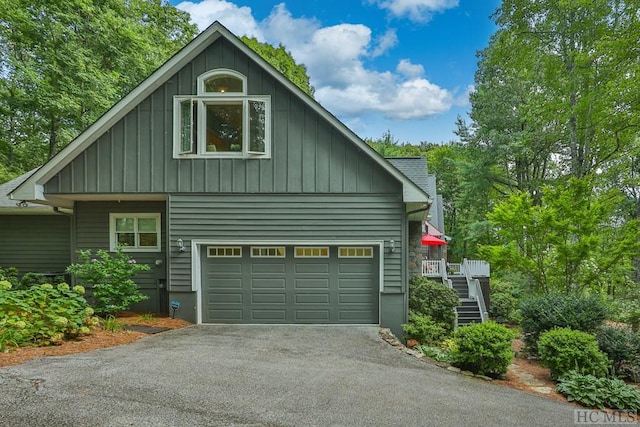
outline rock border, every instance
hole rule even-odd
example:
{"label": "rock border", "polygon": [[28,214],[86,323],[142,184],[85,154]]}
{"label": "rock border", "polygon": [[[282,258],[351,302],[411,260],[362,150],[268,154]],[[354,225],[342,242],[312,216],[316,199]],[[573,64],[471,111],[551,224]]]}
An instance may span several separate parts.
{"label": "rock border", "polygon": [[396,349],[419,360],[448,370],[449,371],[468,377],[478,378],[488,382],[493,381],[493,378],[487,376],[475,374],[471,372],[453,366],[445,362],[439,362],[431,358],[416,350],[407,347],[393,334],[389,328],[379,328],[379,335],[381,339]]}

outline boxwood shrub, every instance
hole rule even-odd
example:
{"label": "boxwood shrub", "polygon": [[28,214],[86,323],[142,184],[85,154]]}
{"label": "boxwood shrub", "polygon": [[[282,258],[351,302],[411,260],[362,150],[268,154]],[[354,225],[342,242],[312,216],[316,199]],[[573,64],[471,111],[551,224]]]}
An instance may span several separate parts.
{"label": "boxwood shrub", "polygon": [[410,310],[409,313],[409,322],[402,325],[405,339],[416,339],[419,343],[429,345],[436,344],[446,338],[448,334],[448,330],[447,325],[435,321],[429,316]]}
{"label": "boxwood shrub", "polygon": [[580,374],[589,374],[599,377],[605,376],[608,371],[609,362],[606,355],[599,350],[595,336],[585,332],[573,330],[569,328],[557,328],[546,332],[541,335],[538,344],[538,350],[541,363],[550,369],[552,378],[557,379],[571,371],[575,371]]}
{"label": "boxwood shrub", "polygon": [[460,327],[453,333],[451,356],[454,365],[462,369],[468,370],[481,375],[496,376],[506,373],[508,365],[513,361],[512,341],[516,336],[515,332],[502,325],[492,321]]}
{"label": "boxwood shrub", "polygon": [[409,287],[409,309],[415,312],[428,316],[436,322],[443,325],[449,333],[454,330],[455,323],[455,313],[454,309],[459,303],[459,296],[456,291],[441,283],[430,280],[420,276],[415,276],[410,280]]}

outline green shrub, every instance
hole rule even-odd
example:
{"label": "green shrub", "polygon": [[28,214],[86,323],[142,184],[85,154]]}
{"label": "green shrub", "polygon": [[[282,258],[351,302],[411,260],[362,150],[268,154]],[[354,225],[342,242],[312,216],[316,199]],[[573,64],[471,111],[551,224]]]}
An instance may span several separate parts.
{"label": "green shrub", "polygon": [[139,271],[148,271],[150,267],[144,264],[138,264],[122,251],[122,247],[118,247],[113,257],[107,250],[98,250],[94,259],[90,250],[78,250],[78,256],[82,262],[68,266],[67,272],[73,275],[83,285],[92,288],[96,311],[103,316],[126,310],[132,305],[148,298],[148,297],[141,293],[138,287],[132,279]]}
{"label": "green shrub", "polygon": [[587,296],[559,295],[551,294],[524,300],[521,304],[520,311],[522,318],[520,325],[523,332],[523,339],[529,350],[535,354],[537,350],[537,342],[541,334],[554,328],[566,328],[592,333],[606,320],[608,313],[607,305],[597,296]]}
{"label": "green shrub", "polygon": [[19,283],[18,276],[18,270],[14,267],[6,267],[4,268],[0,267],[0,281],[5,281],[9,282],[14,289]]}
{"label": "green shrub", "polygon": [[443,284],[425,278],[420,276],[414,276],[409,283],[409,309],[422,314],[431,318],[436,322],[444,325],[447,331],[453,331],[455,324],[455,313],[454,308],[459,305],[459,297],[456,291]]}
{"label": "green shrub", "polygon": [[569,401],[574,401],[591,408],[596,407],[602,410],[606,408],[621,410],[640,410],[640,391],[633,386],[625,384],[622,380],[614,378],[600,378],[590,375],[584,375],[571,371],[560,379],[556,389],[559,392],[565,395]]}
{"label": "green shrub", "polygon": [[420,313],[410,310],[409,313],[409,323],[402,325],[405,339],[414,339],[423,344],[431,344],[436,343],[444,339],[448,334],[448,330],[447,325],[442,324],[435,321],[430,317]]}
{"label": "green shrub", "polygon": [[453,344],[451,354],[453,364],[461,368],[483,375],[498,376],[506,372],[513,359],[512,340],[517,336],[513,331],[504,326],[491,321],[465,326],[458,328],[453,335]]}
{"label": "green shrub", "polygon": [[581,374],[589,374],[599,377],[606,376],[609,362],[606,355],[599,350],[595,336],[585,332],[573,330],[569,328],[557,328],[543,333],[540,337],[538,344],[539,357],[542,364],[550,369],[552,378],[557,379],[573,370]]}
{"label": "green shrub", "polygon": [[518,308],[518,298],[519,290],[508,282],[497,279],[492,281],[490,289],[490,302],[489,313],[492,319],[500,323],[508,322],[511,323],[519,323]]}
{"label": "green shrub", "polygon": [[47,283],[54,285],[57,285],[61,283],[65,283],[65,278],[62,276],[58,276],[50,278],[40,273],[28,272],[23,275],[15,289],[27,289],[33,286],[40,285]]}
{"label": "green shrub", "polygon": [[613,374],[619,378],[637,382],[640,380],[640,335],[628,328],[624,328],[609,326],[602,326],[596,330],[596,337],[600,350],[605,353],[613,365]]}
{"label": "green shrub", "polygon": [[56,344],[68,338],[90,333],[90,328],[96,324],[92,318],[93,310],[87,306],[86,301],[76,287],[72,289],[64,282],[55,287],[50,284],[34,286],[28,290],[13,290],[0,287],[0,350],[3,351],[12,347],[32,345],[45,345]]}

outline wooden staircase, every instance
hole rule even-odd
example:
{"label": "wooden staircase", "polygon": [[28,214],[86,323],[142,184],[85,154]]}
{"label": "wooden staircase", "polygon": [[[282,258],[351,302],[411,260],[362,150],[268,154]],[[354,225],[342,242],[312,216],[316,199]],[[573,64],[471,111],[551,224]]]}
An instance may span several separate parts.
{"label": "wooden staircase", "polygon": [[475,323],[482,323],[482,318],[478,304],[478,302],[474,299],[469,297],[469,291],[466,277],[462,275],[451,275],[447,277],[451,281],[453,289],[457,291],[460,299],[460,305],[456,307],[457,315],[457,320],[458,326],[463,326]]}

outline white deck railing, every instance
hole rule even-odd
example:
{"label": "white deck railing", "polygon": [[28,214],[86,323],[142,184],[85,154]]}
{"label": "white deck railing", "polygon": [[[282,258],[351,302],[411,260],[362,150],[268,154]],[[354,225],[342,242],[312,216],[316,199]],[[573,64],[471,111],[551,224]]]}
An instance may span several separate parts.
{"label": "white deck railing", "polygon": [[446,275],[446,264],[444,260],[422,260],[422,275],[425,277],[442,277]]}
{"label": "white deck railing", "polygon": [[464,259],[462,263],[466,265],[467,270],[472,277],[490,277],[490,265],[488,262],[481,260],[472,260]]}

